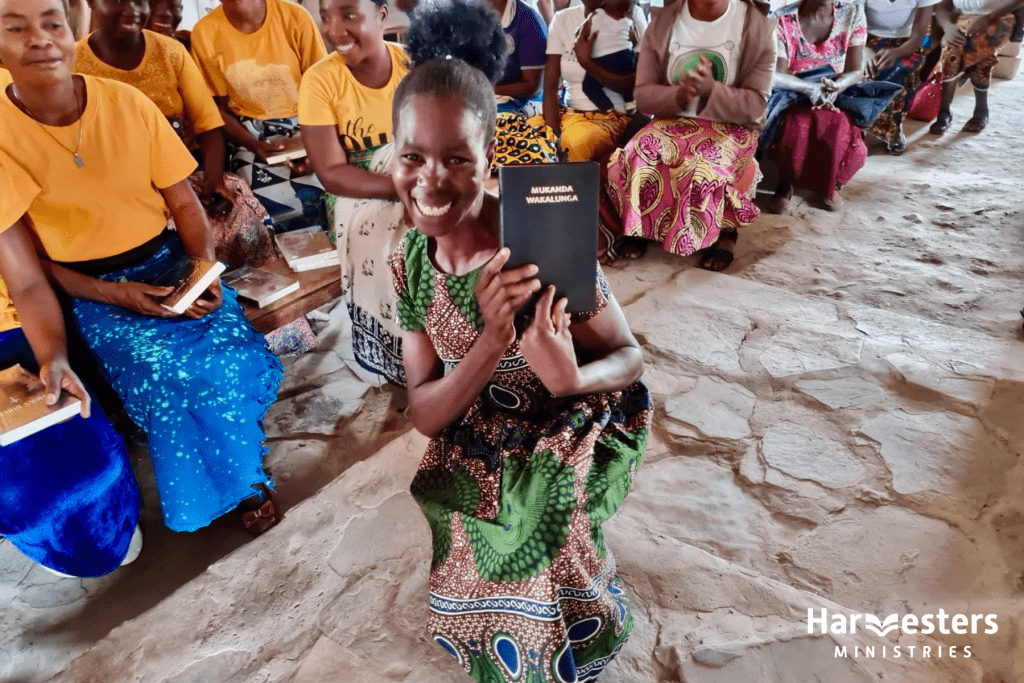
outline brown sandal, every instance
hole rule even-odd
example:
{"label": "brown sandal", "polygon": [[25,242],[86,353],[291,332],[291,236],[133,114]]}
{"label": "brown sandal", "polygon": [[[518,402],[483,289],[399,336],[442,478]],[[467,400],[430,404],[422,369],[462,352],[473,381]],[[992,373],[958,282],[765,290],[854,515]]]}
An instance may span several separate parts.
{"label": "brown sandal", "polygon": [[258,536],[275,526],[279,523],[283,515],[274,492],[265,483],[253,484],[252,487],[260,492],[249,497],[242,502],[239,507],[241,511],[241,520],[244,529],[254,536]]}

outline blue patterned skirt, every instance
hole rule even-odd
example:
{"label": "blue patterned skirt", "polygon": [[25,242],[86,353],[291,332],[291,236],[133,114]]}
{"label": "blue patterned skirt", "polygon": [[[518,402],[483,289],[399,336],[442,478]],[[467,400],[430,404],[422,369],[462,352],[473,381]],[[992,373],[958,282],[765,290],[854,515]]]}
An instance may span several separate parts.
{"label": "blue patterned skirt", "polygon": [[[146,317],[116,306],[79,298],[72,301],[72,313],[81,333],[122,401],[130,418],[146,431],[165,523],[174,531],[193,531],[207,525],[254,493],[251,484],[269,481],[261,463],[267,450],[263,445],[262,417],[275,399],[282,376],[282,366],[244,316],[233,289],[225,286],[222,307],[200,319]],[[99,276],[104,281],[152,281],[184,254],[180,241],[175,235],[143,264]]]}
{"label": "blue patterned skirt", "polygon": [[[63,573],[83,577],[101,576],[115,570],[125,557],[138,519],[140,498],[124,443],[94,400],[90,418],[76,416],[9,445],[0,447],[0,534],[32,560]],[[16,362],[35,371],[35,362],[22,331],[17,329],[0,333],[0,366],[7,367]]]}

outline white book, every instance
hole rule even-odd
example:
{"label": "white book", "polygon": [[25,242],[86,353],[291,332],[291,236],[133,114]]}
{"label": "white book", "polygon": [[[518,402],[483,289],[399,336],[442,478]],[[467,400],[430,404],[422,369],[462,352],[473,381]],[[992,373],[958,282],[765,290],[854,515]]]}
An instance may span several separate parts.
{"label": "white book", "polygon": [[266,142],[275,143],[279,142],[284,144],[284,149],[273,153],[265,159],[266,164],[271,165],[279,164],[289,160],[301,158],[307,156],[307,154],[300,134],[292,137],[280,136],[273,136],[267,139]]}
{"label": "white book", "polygon": [[332,260],[301,262],[291,267],[294,272],[306,272],[306,271],[332,267],[336,268],[340,266],[340,262],[337,258]]}
{"label": "white book", "polygon": [[160,301],[161,305],[179,315],[183,313],[219,276],[225,269],[225,265],[219,262],[185,256],[169,271],[152,283],[157,285],[175,287],[174,291]]}
{"label": "white book", "polygon": [[313,226],[308,228],[276,234],[275,239],[287,263],[293,270],[304,269],[310,269],[311,265],[317,268],[339,263],[338,258],[337,248],[332,244],[324,231],[318,226]]}
{"label": "white book", "polygon": [[224,282],[234,288],[240,296],[252,301],[261,308],[275,302],[293,292],[298,290],[300,285],[298,280],[263,269],[244,266],[227,273],[224,277]]}
{"label": "white book", "polygon": [[52,406],[46,405],[46,394],[44,386],[39,378],[25,370],[18,364],[0,372],[0,446],[6,446],[55,424],[67,420],[80,412],[81,401],[63,391],[56,405]]}

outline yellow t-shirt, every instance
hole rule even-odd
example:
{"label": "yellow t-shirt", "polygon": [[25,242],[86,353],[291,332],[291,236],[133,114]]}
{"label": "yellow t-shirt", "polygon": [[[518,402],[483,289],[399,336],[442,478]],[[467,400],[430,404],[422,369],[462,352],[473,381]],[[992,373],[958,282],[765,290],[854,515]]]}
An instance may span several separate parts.
{"label": "yellow t-shirt", "polygon": [[198,165],[157,107],[140,90],[116,81],[84,75],[87,93],[79,152],[85,167],[77,168],[72,155],[77,143],[79,121],[64,127],[45,126],[19,110],[6,93],[0,94],[0,150],[16,161],[41,190],[27,211],[43,255],[54,261],[81,261],[115,256],[136,247],[157,236],[167,224],[167,207],[158,189],[167,188],[187,178]]}
{"label": "yellow t-shirt", "polygon": [[336,52],[314,65],[303,77],[299,95],[299,123],[305,125],[336,125],[349,162],[366,167],[374,149],[390,141],[392,134],[392,99],[398,84],[409,71],[406,54],[402,46],[394,43],[386,43],[392,62],[391,77],[386,85],[379,89],[368,88],[359,83],[345,64],[343,57]]}
{"label": "yellow t-shirt", "polygon": [[140,90],[155,103],[166,118],[184,119],[187,112],[186,140],[197,134],[223,126],[224,122],[200,71],[180,41],[144,29],[145,53],[139,66],[131,70],[124,70],[105,64],[93,51],[88,43],[89,35],[77,41],[74,66],[76,72],[121,81]]}
{"label": "yellow t-shirt", "polygon": [[317,26],[310,14],[299,4],[285,0],[267,0],[267,14],[262,26],[254,33],[246,34],[234,29],[220,4],[196,24],[191,35],[192,54],[215,96],[228,96],[231,111],[237,115],[263,120],[297,116],[299,85],[303,73],[328,54]]}
{"label": "yellow t-shirt", "polygon": [[[24,215],[40,190],[38,186],[19,164],[2,152],[0,152],[0,233],[5,231]],[[5,282],[0,277],[0,333],[20,326],[16,312]],[[0,85],[3,85],[3,76],[0,74]]]}

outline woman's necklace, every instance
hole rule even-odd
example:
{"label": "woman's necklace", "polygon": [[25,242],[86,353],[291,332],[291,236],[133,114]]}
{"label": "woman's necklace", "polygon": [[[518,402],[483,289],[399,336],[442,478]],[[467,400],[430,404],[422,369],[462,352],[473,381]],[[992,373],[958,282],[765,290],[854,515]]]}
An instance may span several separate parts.
{"label": "woman's necklace", "polygon": [[78,122],[79,122],[76,145],[73,150],[69,149],[49,131],[47,127],[31,112],[18,93],[16,85],[11,84],[14,94],[18,99],[20,107],[31,118],[58,144],[67,151],[71,153],[75,163],[78,168],[84,168],[84,161],[79,154],[82,138],[84,113],[77,87],[73,85],[76,97],[76,104],[78,108]]}

